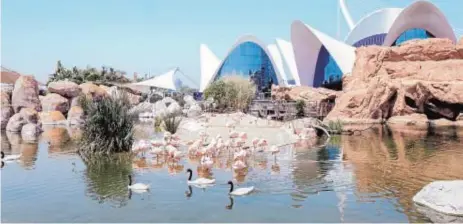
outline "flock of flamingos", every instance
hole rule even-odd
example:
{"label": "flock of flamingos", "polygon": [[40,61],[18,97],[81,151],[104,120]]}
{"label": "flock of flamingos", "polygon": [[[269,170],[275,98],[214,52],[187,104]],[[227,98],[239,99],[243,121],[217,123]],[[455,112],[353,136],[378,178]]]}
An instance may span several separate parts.
{"label": "flock of flamingos", "polygon": [[[248,134],[245,132],[238,132],[234,130],[236,126],[237,122],[227,122],[226,126],[228,129],[228,135],[226,141],[219,133],[215,136],[209,136],[205,131],[201,131],[198,139],[186,142],[181,140],[179,136],[165,131],[162,140],[150,140],[152,141],[141,140],[133,145],[132,152],[139,156],[145,157],[147,152],[157,159],[162,158],[167,160],[173,163],[177,163],[185,156],[200,158],[200,166],[202,170],[210,171],[214,164],[213,158],[216,158],[223,154],[227,153],[233,157],[232,167],[236,173],[247,170],[246,159],[256,153],[270,153],[275,156],[280,152],[279,146],[275,145],[270,146],[265,138],[255,138],[251,140],[250,145],[247,145],[248,141]],[[189,176],[187,181],[188,185],[204,188],[215,185],[215,179],[204,178],[202,177],[192,180],[193,173],[192,169],[188,169]],[[234,189],[233,181],[229,181],[230,189],[229,195],[245,195],[250,193],[254,190],[254,186],[243,188]],[[148,190],[151,186],[141,183],[132,183],[132,177],[129,175],[129,189],[142,192]],[[312,137],[303,132],[296,136],[300,139],[306,139]],[[181,146],[186,146],[187,150],[180,150]]]}

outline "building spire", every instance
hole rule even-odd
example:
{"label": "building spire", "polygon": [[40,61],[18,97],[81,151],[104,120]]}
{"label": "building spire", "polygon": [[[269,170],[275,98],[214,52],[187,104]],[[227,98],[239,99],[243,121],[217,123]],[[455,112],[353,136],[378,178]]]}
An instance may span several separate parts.
{"label": "building spire", "polygon": [[349,11],[348,11],[345,0],[339,0],[339,5],[343,14],[348,25],[350,30],[352,30],[355,26],[355,25]]}

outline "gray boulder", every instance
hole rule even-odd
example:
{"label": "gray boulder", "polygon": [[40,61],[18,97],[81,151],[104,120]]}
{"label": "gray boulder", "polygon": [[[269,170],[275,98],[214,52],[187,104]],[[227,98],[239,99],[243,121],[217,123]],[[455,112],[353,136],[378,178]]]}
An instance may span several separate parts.
{"label": "gray boulder", "polygon": [[459,216],[463,216],[463,180],[455,180],[453,181],[436,181],[431,183],[427,185],[419,192],[413,197],[413,201],[419,205],[425,206],[435,210],[442,213],[449,215]]}

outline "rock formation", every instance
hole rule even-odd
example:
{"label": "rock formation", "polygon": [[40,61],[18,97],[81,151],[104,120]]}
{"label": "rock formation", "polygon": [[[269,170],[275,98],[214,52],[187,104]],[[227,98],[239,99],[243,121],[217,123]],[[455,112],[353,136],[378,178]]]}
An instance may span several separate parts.
{"label": "rock formation", "polygon": [[40,120],[43,125],[53,125],[66,124],[66,119],[64,115],[59,111],[50,111],[46,112],[40,112],[39,114]]}
{"label": "rock formation", "polygon": [[356,50],[357,58],[351,75],[343,78],[343,92],[336,100],[336,105],[328,115],[327,120],[339,119],[344,120],[354,119],[365,120],[373,119],[378,121],[397,116],[406,116],[416,114],[424,114],[430,120],[442,118],[454,121],[463,109],[463,74],[461,70],[463,66],[463,45],[454,45],[450,40],[433,38],[424,40],[413,40],[397,47],[385,47],[377,46],[361,47]]}
{"label": "rock formation", "polygon": [[1,104],[1,128],[2,130],[6,128],[8,121],[9,120],[12,115],[13,117],[14,112],[12,107],[11,104],[10,96],[11,96],[9,92],[5,91],[2,89],[0,98]]}
{"label": "rock formation", "polygon": [[81,89],[78,84],[75,83],[70,81],[59,81],[55,82],[52,82],[48,84],[48,91],[51,93],[55,93],[67,98],[71,98],[76,97],[81,93]]}
{"label": "rock formation", "polygon": [[94,100],[94,101],[98,101],[108,96],[108,93],[102,88],[92,83],[84,83],[80,85],[83,95],[84,94],[88,97]]}
{"label": "rock formation", "polygon": [[37,111],[41,111],[41,106],[39,98],[39,92],[38,83],[33,76],[21,76],[16,80],[12,94],[12,104],[14,112],[17,113],[23,108],[32,108]]}
{"label": "rock formation", "polygon": [[319,113],[325,114],[331,110],[333,104],[339,93],[335,91],[329,89],[321,88],[317,88],[305,86],[287,87],[283,87],[272,85],[272,90],[271,92],[273,100],[292,100],[296,101],[302,99],[307,107],[313,106],[317,108],[318,106]]}
{"label": "rock formation", "polygon": [[84,112],[82,108],[78,106],[74,106],[69,110],[67,120],[69,125],[82,125],[84,122]]}
{"label": "rock formation", "polygon": [[69,108],[69,100],[58,94],[54,93],[49,93],[41,100],[42,108],[43,112],[54,111],[59,111],[65,114],[68,112]]}

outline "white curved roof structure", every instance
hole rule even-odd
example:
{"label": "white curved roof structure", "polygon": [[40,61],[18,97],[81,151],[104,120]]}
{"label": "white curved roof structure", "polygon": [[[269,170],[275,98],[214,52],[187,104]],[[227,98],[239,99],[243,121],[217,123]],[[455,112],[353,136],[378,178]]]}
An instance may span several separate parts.
{"label": "white curved roof structure", "polygon": [[433,4],[427,1],[420,0],[413,3],[404,9],[396,8],[388,8],[375,11],[362,18],[355,26],[348,35],[345,40],[346,43],[352,45],[361,40],[376,35],[385,35],[382,45],[387,46],[391,46],[404,31],[415,28],[420,28],[428,31],[438,38],[447,38],[456,43],[456,37],[452,28],[443,13]]}
{"label": "white curved roof structure", "polygon": [[283,60],[280,53],[278,48],[276,44],[271,44],[267,46],[270,58],[274,61],[274,68],[279,71],[277,72],[279,73],[284,84],[287,85],[288,81],[288,78],[285,72],[284,67]]}
{"label": "white curved roof structure", "polygon": [[292,22],[291,31],[291,39],[294,49],[294,53],[301,85],[313,86],[315,77],[315,71],[320,51],[323,45],[337,63],[343,74],[350,73],[353,67],[355,59],[355,48],[344,43],[340,42],[321,32],[299,21]]}
{"label": "white curved roof structure", "polygon": [[371,36],[379,34],[385,34],[389,32],[389,30],[396,19],[403,10],[400,8],[388,8],[375,11],[362,18],[354,27],[347,36],[345,40],[345,43],[352,45],[358,41]]}
{"label": "white curved roof structure", "polygon": [[200,73],[201,71],[200,87],[199,91],[202,92],[206,89],[207,85],[211,79],[217,69],[221,63],[221,61],[205,44],[201,44],[200,47]]}
{"label": "white curved roof structure", "polygon": [[272,46],[272,54],[265,44],[262,43],[259,39],[252,35],[245,35],[238,39],[234,44],[229,50],[224,58],[221,62],[217,64],[215,59],[218,57],[212,57],[213,53],[203,47],[201,51],[201,85],[200,92],[204,91],[211,82],[217,77],[219,70],[232,52],[236,48],[240,45],[246,42],[251,42],[256,44],[262,48],[269,58],[275,71],[278,82],[280,85],[284,85],[285,81],[284,77],[282,76],[279,64],[282,63],[276,63],[282,56],[275,56],[278,55],[274,48]]}
{"label": "white curved roof structure", "polygon": [[416,1],[401,12],[395,20],[388,32],[383,45],[387,46],[391,46],[396,39],[405,31],[409,29],[416,28],[420,28],[426,30],[431,33],[437,38],[446,38],[450,39],[454,43],[458,42],[457,41],[454,31],[442,11],[433,4],[427,1]]}
{"label": "white curved roof structure", "polygon": [[132,84],[130,85],[153,87],[165,89],[172,90],[176,91],[178,87],[176,83],[176,79],[174,75],[178,70],[178,68],[175,68],[161,75],[155,77],[151,79]]}
{"label": "white curved roof structure", "polygon": [[300,81],[298,72],[295,59],[294,53],[293,46],[291,42],[280,39],[276,39],[276,42],[278,47],[290,73],[295,82],[295,85],[300,85]]}

